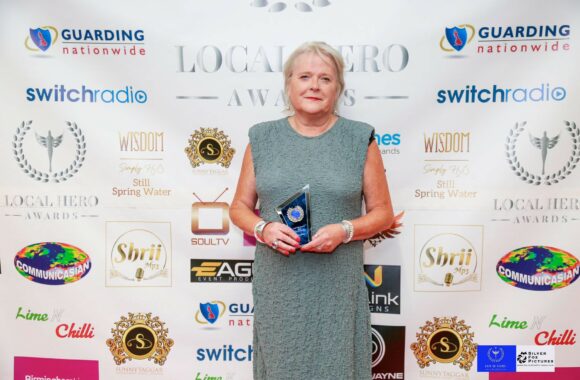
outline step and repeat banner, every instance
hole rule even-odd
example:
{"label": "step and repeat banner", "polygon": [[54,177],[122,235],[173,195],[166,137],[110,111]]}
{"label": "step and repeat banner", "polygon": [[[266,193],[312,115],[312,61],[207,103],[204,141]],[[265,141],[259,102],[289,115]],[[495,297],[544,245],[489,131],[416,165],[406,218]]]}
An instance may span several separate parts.
{"label": "step and repeat banner", "polygon": [[253,311],[251,288],[255,240],[232,225],[228,214],[252,124],[285,117],[282,66],[289,54],[304,41],[324,40],[341,52],[346,64],[346,87],[340,101],[340,115],[373,124],[386,169],[397,219],[391,228],[365,241],[365,275],[372,318],[374,379],[463,379],[580,378],[579,316],[580,274],[580,107],[578,68],[580,60],[580,3],[573,1],[478,1],[474,2],[305,0],[129,1],[0,1],[1,150],[0,211],[2,246],[0,254],[0,378],[24,380],[162,379],[251,380]]}

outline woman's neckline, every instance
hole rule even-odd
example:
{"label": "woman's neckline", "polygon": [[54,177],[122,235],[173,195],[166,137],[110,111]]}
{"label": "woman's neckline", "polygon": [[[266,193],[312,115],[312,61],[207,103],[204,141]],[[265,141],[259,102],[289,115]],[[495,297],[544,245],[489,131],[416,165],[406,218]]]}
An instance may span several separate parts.
{"label": "woman's neckline", "polygon": [[320,134],[319,135],[311,136],[307,136],[300,133],[291,126],[289,119],[290,117],[283,118],[285,126],[294,134],[299,137],[306,139],[315,139],[320,138],[326,135],[336,128],[341,123],[343,119],[341,116],[337,116],[337,118],[331,127],[330,127]]}

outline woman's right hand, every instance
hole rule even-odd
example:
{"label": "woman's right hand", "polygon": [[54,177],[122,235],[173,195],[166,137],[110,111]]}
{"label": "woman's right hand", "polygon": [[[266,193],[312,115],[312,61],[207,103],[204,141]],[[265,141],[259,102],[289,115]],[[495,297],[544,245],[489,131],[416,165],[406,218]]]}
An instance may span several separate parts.
{"label": "woman's right hand", "polygon": [[296,249],[300,246],[300,238],[291,228],[286,225],[279,222],[271,222],[266,225],[262,232],[262,237],[266,244],[275,250],[287,256],[291,253],[295,253]]}

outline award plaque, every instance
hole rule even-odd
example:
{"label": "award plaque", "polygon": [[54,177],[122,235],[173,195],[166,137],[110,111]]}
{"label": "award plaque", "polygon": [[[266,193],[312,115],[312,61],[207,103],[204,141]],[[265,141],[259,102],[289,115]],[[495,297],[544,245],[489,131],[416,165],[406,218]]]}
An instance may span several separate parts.
{"label": "award plaque", "polygon": [[302,189],[287,200],[281,205],[276,208],[278,214],[284,223],[294,230],[300,238],[300,244],[303,245],[311,241],[310,216],[310,196],[309,185],[305,185]]}

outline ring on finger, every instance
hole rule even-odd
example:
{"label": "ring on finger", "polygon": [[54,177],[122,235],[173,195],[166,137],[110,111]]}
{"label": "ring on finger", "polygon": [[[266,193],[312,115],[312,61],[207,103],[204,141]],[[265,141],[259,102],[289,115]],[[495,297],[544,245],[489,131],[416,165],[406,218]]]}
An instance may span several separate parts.
{"label": "ring on finger", "polygon": [[272,242],[272,247],[273,249],[277,249],[278,247],[279,241],[280,240],[276,239]]}

